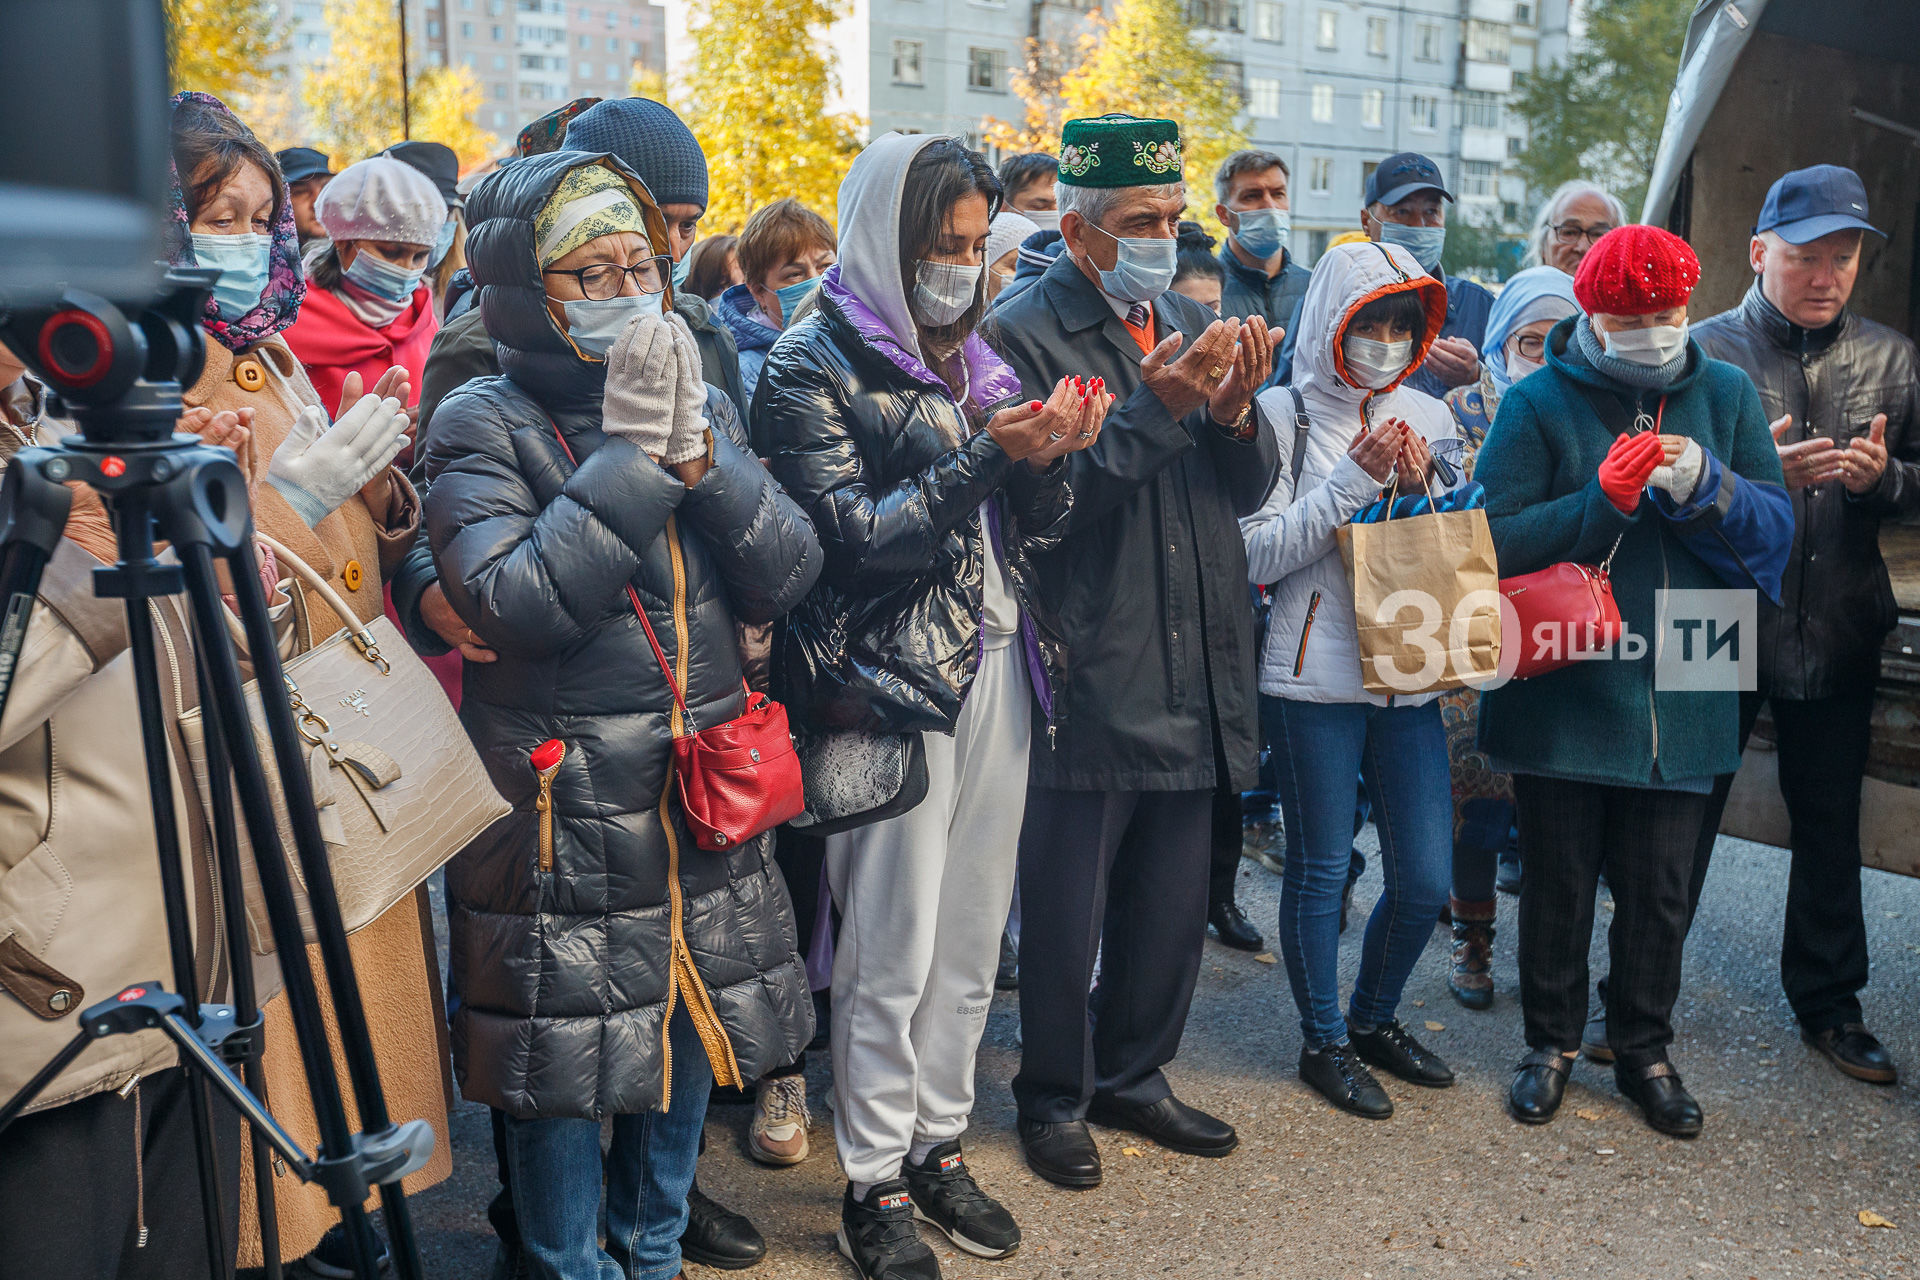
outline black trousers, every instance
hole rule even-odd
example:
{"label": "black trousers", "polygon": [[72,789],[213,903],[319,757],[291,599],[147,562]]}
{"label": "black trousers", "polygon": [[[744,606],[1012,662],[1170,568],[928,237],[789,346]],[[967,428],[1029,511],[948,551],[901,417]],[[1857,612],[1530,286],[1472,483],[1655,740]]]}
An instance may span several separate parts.
{"label": "black trousers", "polygon": [[1208,907],[1235,901],[1235,883],[1239,868],[1243,843],[1243,802],[1241,793],[1224,786],[1213,792],[1211,804],[1212,813],[1210,826],[1211,838],[1208,886]]}
{"label": "black trousers", "polygon": [[1673,1038],[1670,1016],[1680,988],[1683,946],[1691,920],[1689,886],[1709,795],[1514,775],[1522,857],[1528,870],[1519,902],[1518,963],[1527,1044],[1536,1049],[1578,1050],[1587,1013],[1588,958],[1599,875],[1604,869],[1616,906],[1609,934],[1610,969],[1607,996],[1607,1029],[1619,1071],[1630,1071],[1663,1059]]}
{"label": "black trousers", "polygon": [[[215,1265],[206,1256],[201,1193],[187,1081],[177,1066],[143,1078],[132,1098],[111,1092],[93,1095],[17,1120],[0,1141],[0,1280],[197,1280],[230,1272],[236,1255],[238,1178],[244,1158],[238,1113],[217,1097],[210,1100],[219,1170],[224,1257]],[[143,1248],[138,1240],[142,1220],[149,1234]]]}
{"label": "black trousers", "polygon": [[[1213,796],[1211,792],[1078,792],[1030,787],[1018,854],[1023,911],[1020,1003],[1023,1056],[1012,1089],[1021,1114],[1049,1123],[1083,1118],[1094,1095],[1134,1105],[1150,1105],[1171,1093],[1161,1070],[1177,1054],[1200,964],[1204,942]],[[1088,998],[1096,954],[1102,958],[1099,986]]]}
{"label": "black trousers", "polygon": [[[1815,700],[1770,699],[1777,740],[1780,789],[1790,818],[1791,861],[1781,956],[1782,985],[1797,1018],[1806,1029],[1814,1032],[1863,1020],[1858,996],[1869,980],[1869,955],[1861,898],[1860,808],[1875,687],[1869,681],[1853,691]],[[1689,898],[1690,910],[1697,906],[1732,781],[1731,775],[1718,780],[1700,836]],[[1742,694],[1740,739],[1743,751],[1765,698],[1760,694]]]}

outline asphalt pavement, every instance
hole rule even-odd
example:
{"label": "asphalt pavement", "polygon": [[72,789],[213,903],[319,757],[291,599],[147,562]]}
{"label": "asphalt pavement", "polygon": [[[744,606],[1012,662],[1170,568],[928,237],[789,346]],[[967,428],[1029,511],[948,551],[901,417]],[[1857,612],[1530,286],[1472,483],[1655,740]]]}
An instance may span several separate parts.
{"label": "asphalt pavement", "polygon": [[[1008,1082],[1017,1065],[1017,994],[997,997],[978,1065],[979,1094],[965,1150],[978,1180],[1021,1221],[1026,1243],[1013,1259],[993,1264],[964,1256],[931,1231],[946,1275],[961,1280],[1219,1277],[1384,1280],[1388,1277],[1912,1277],[1920,1272],[1920,880],[1866,871],[1865,906],[1875,968],[1865,997],[1868,1021],[1908,1073],[1899,1086],[1873,1086],[1845,1078],[1800,1042],[1776,975],[1788,859],[1783,851],[1723,838],[1689,943],[1672,1058],[1706,1112],[1705,1134],[1690,1143],[1655,1134],[1614,1088],[1610,1069],[1582,1061],[1555,1123],[1530,1129],[1507,1118],[1502,1098],[1522,1044],[1514,955],[1515,899],[1502,897],[1495,949],[1497,1000],[1490,1012],[1467,1012],[1447,993],[1447,936],[1439,928],[1408,985],[1401,1020],[1456,1068],[1458,1085],[1436,1092],[1384,1079],[1398,1113],[1380,1123],[1339,1114],[1295,1078],[1300,1026],[1281,964],[1209,943],[1181,1054],[1168,1073],[1180,1097],[1237,1124],[1242,1146],[1223,1161],[1176,1156],[1130,1134],[1096,1128],[1107,1177],[1095,1191],[1062,1191],[1030,1174],[1017,1150]],[[852,1279],[832,1243],[844,1181],[833,1156],[827,1061],[817,1053],[810,1068],[813,1156],[794,1169],[763,1169],[741,1154],[751,1108],[714,1108],[699,1180],[711,1196],[752,1216],[770,1241],[770,1256],[749,1275],[781,1280]],[[456,1175],[413,1201],[430,1277],[486,1280],[494,1248],[484,1209],[496,1186],[485,1110],[468,1103],[455,1117]],[[1268,870],[1243,861],[1239,900],[1272,946],[1280,882]],[[1376,858],[1356,891],[1356,913],[1370,909],[1381,888]],[[1359,927],[1344,936],[1340,953],[1348,990],[1358,959]],[[1596,927],[1594,973],[1605,972],[1605,931]],[[722,1274],[689,1265],[688,1280]]]}

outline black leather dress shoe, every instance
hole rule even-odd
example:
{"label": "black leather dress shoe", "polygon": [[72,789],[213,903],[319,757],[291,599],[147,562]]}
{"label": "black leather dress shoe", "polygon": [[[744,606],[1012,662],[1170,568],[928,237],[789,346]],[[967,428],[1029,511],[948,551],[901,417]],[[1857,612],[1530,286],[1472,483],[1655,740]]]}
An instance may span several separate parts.
{"label": "black leather dress shoe", "polygon": [[1056,1185],[1072,1189],[1084,1189],[1098,1186],[1102,1179],[1101,1157],[1085,1121],[1043,1122],[1021,1115],[1017,1120],[1018,1136],[1027,1161],[1037,1174]]}
{"label": "black leather dress shoe", "polygon": [[706,1196],[694,1183],[688,1194],[689,1220],[680,1242],[683,1257],[709,1267],[722,1270],[740,1270],[754,1266],[766,1256],[767,1248],[764,1239],[749,1219],[718,1204]]}
{"label": "black leather dress shoe", "polygon": [[1232,1126],[1169,1095],[1147,1106],[1128,1105],[1111,1099],[1094,1099],[1089,1108],[1088,1119],[1094,1123],[1142,1134],[1162,1146],[1184,1154],[1212,1158],[1227,1156],[1238,1146],[1238,1137]]}
{"label": "black leather dress shoe", "polygon": [[1208,922],[1224,945],[1243,951],[1256,952],[1264,948],[1264,939],[1258,930],[1253,927],[1235,901],[1228,901],[1210,906]]}
{"label": "black leather dress shoe", "polygon": [[1838,1070],[1854,1078],[1873,1083],[1892,1084],[1897,1081],[1897,1069],[1887,1050],[1861,1023],[1850,1023],[1814,1032],[1802,1029],[1802,1040],[1829,1059]]}
{"label": "black leather dress shoe", "polygon": [[1417,1041],[1396,1019],[1363,1034],[1349,1026],[1350,1042],[1363,1060],[1407,1082],[1431,1088],[1450,1087],[1455,1081],[1454,1073],[1442,1059]]}
{"label": "black leather dress shoe", "polygon": [[1341,1110],[1369,1119],[1385,1119],[1393,1116],[1393,1104],[1372,1074],[1368,1071],[1351,1045],[1329,1045],[1317,1050],[1303,1047],[1298,1064],[1298,1076]]}
{"label": "black leather dress shoe", "polygon": [[1552,1119],[1561,1105],[1575,1057],[1552,1049],[1541,1049],[1530,1052],[1516,1068],[1508,1096],[1508,1109],[1513,1118],[1525,1124],[1544,1124]]}
{"label": "black leather dress shoe", "polygon": [[1685,1088],[1680,1077],[1670,1063],[1663,1061],[1632,1071],[1622,1070],[1616,1063],[1616,1083],[1622,1093],[1640,1106],[1649,1125],[1661,1133],[1682,1138],[1694,1138],[1702,1131],[1704,1117],[1701,1108]]}

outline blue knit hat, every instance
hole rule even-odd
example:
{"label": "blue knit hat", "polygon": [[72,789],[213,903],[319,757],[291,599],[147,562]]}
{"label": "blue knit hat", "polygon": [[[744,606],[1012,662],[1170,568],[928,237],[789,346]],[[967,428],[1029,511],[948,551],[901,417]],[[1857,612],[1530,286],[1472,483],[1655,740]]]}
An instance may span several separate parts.
{"label": "blue knit hat", "polygon": [[709,176],[705,157],[689,128],[665,104],[642,98],[605,99],[568,123],[563,145],[568,150],[612,153],[636,172],[659,205],[692,204],[704,210],[709,202]]}

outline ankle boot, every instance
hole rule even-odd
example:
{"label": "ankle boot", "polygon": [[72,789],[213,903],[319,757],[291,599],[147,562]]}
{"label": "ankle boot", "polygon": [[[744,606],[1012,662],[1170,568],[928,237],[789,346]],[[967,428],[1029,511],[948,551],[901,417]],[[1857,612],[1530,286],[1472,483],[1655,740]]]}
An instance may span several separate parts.
{"label": "ankle boot", "polygon": [[1491,945],[1495,932],[1494,924],[1496,905],[1495,901],[1467,902],[1454,898],[1450,902],[1454,942],[1449,987],[1456,1000],[1466,1008],[1480,1010],[1490,1008],[1493,1002],[1493,982],[1491,974]]}

